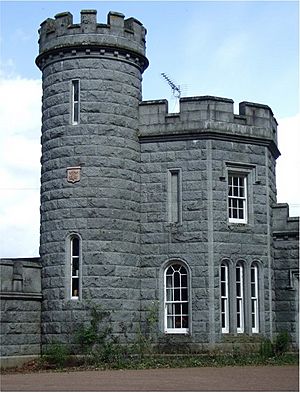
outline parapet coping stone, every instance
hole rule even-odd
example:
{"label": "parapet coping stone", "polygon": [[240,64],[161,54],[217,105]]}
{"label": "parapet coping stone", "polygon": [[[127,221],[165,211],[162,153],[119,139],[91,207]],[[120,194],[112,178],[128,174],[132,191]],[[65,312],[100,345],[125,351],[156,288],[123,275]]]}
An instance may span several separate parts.
{"label": "parapet coping stone", "polygon": [[3,292],[0,292],[0,299],[11,299],[34,300],[41,301],[42,299],[42,293],[40,292],[20,292],[7,291]]}
{"label": "parapet coping stone", "polygon": [[13,266],[15,262],[23,262],[23,267],[27,267],[41,269],[41,266],[40,257],[24,258],[19,257],[21,258],[0,258],[0,266]]}

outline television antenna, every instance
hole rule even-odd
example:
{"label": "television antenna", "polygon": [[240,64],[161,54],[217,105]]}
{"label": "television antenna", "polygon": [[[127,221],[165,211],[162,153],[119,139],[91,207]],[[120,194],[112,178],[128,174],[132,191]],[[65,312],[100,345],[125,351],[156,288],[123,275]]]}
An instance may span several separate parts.
{"label": "television antenna", "polygon": [[181,95],[181,92],[180,85],[176,85],[166,73],[161,73],[162,77],[166,80],[170,87],[171,87],[172,91],[174,97],[180,99]]}

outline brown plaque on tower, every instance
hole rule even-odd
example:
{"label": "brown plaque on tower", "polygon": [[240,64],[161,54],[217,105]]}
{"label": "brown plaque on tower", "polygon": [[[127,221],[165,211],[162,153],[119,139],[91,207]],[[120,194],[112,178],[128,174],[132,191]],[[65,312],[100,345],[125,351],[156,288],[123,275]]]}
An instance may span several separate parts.
{"label": "brown plaque on tower", "polygon": [[67,170],[67,181],[70,183],[75,183],[80,181],[81,169],[82,168],[78,166],[76,167],[68,167]]}

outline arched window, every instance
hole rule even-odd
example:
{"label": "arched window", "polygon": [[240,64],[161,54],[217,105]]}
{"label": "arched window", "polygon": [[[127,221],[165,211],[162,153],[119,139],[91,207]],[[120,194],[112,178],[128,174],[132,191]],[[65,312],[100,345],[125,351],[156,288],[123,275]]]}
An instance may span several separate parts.
{"label": "arched window", "polygon": [[244,277],[243,270],[243,266],[241,263],[237,263],[236,268],[236,282],[235,280],[236,288],[236,317],[237,333],[243,333],[244,331],[244,284],[243,279],[244,281],[243,275]]}
{"label": "arched window", "polygon": [[258,333],[259,331],[259,311],[258,306],[259,308],[258,297],[258,267],[256,263],[252,263],[251,266],[250,270],[251,284],[250,282],[251,288],[251,325],[252,333]]}
{"label": "arched window", "polygon": [[71,281],[70,287],[71,291],[71,299],[79,299],[80,289],[80,257],[81,253],[80,246],[81,244],[79,236],[73,234],[70,238],[70,259]]}
{"label": "arched window", "polygon": [[187,268],[182,264],[177,262],[168,266],[165,271],[165,333],[188,333],[189,329],[189,302],[188,273]]}
{"label": "arched window", "polygon": [[220,277],[221,291],[221,319],[222,333],[228,333],[229,331],[229,307],[228,286],[228,264],[224,261],[221,265]]}

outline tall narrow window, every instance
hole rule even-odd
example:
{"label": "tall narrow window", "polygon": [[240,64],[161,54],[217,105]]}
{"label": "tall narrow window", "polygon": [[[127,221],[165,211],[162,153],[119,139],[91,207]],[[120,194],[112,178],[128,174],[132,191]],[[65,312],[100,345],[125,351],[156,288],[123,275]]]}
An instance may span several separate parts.
{"label": "tall narrow window", "polygon": [[222,262],[221,267],[221,319],[222,333],[228,333],[229,331],[229,317],[228,296],[228,265]]}
{"label": "tall narrow window", "polygon": [[176,169],[172,170],[169,170],[168,175],[168,221],[171,223],[179,223],[181,220],[181,202],[180,181],[181,181],[180,176],[180,170]]}
{"label": "tall narrow window", "polygon": [[251,317],[251,321],[252,333],[258,333],[259,331],[259,324],[258,303],[258,268],[256,264],[252,264],[251,267]]}
{"label": "tall narrow window", "polygon": [[237,333],[243,333],[244,331],[244,298],[243,277],[243,268],[241,264],[237,264],[236,267],[236,315]]}
{"label": "tall narrow window", "polygon": [[78,299],[79,297],[80,283],[80,240],[78,236],[73,236],[70,241],[71,242],[70,247],[71,245],[70,250],[71,251],[70,255],[71,275],[71,298],[74,299]]}
{"label": "tall narrow window", "polygon": [[247,223],[247,180],[245,175],[229,174],[228,179],[228,208],[229,222],[236,223]]}
{"label": "tall narrow window", "polygon": [[79,80],[73,80],[72,83],[72,124],[76,125],[77,124],[79,123],[79,101],[80,91]]}
{"label": "tall narrow window", "polygon": [[188,289],[188,273],[186,267],[178,263],[174,263],[167,268],[165,272],[165,329],[166,333],[188,333],[189,329],[189,312]]}

